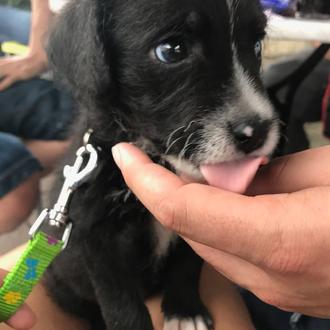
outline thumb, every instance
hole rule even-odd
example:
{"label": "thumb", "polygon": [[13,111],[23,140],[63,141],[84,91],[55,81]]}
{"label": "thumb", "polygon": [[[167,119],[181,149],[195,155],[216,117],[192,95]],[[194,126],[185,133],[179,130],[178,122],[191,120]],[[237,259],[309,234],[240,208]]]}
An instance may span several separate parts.
{"label": "thumb", "polygon": [[14,329],[21,330],[26,330],[30,329],[34,326],[36,322],[36,318],[34,314],[31,310],[27,305],[23,305],[17,312],[15,315],[10,318],[7,322],[8,325]]}
{"label": "thumb", "polygon": [[[30,329],[34,326],[36,322],[36,318],[34,314],[29,307],[25,304],[7,321],[6,322],[7,324],[14,329],[21,330],[25,330]],[[4,279],[7,273],[4,270],[0,269],[0,287],[2,284],[2,279]]]}
{"label": "thumb", "polygon": [[168,218],[169,217],[167,208],[164,208],[163,201],[168,200],[166,199],[185,185],[185,184],[178,176],[159,165],[152,162],[152,160],[136,147],[127,143],[122,143],[112,148],[112,153],[116,163],[120,169],[127,184],[130,188],[150,212],[156,216],[163,224],[170,226]]}
{"label": "thumb", "polygon": [[1,80],[0,81],[0,92],[2,92],[7,89],[12,85],[15,83],[16,79],[17,78],[9,77],[5,77]]}

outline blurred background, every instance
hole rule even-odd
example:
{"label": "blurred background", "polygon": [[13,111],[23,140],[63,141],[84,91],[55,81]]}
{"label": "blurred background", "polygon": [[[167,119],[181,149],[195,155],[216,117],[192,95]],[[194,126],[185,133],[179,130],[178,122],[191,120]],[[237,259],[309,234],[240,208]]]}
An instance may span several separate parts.
{"label": "blurred background", "polygon": [[0,5],[8,5],[24,9],[26,9],[30,8],[30,1],[28,0],[0,0]]}

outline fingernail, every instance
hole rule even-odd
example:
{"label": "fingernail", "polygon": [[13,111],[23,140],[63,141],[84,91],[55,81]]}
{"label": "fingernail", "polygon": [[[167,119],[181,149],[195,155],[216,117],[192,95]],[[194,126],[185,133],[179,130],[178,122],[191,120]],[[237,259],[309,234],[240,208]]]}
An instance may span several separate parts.
{"label": "fingernail", "polygon": [[120,147],[118,145],[114,145],[116,146],[112,147],[111,152],[112,150],[112,155],[115,162],[118,167],[121,168],[122,164],[122,161]]}

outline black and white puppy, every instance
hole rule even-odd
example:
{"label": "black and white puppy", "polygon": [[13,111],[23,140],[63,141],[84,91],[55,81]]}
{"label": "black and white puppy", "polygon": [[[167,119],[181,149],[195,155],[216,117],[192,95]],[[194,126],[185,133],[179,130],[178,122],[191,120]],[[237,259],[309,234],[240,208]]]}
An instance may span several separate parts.
{"label": "black and white puppy", "polygon": [[164,164],[191,181],[201,182],[237,192],[243,192],[259,167],[273,151],[278,141],[278,120],[266,96],[260,79],[261,47],[266,21],[258,0],[72,0],[61,14],[50,38],[49,55],[54,68],[75,94],[81,110],[81,133],[88,128],[94,129],[92,141],[99,151],[100,163],[94,178],[78,190],[73,199],[69,214],[74,226],[72,238],[67,249],[54,263],[47,275],[47,287],[54,299],[64,310],[89,319],[94,330],[152,330],[152,323],[144,302],[147,297],[159,292],[163,294],[162,306],[165,316],[165,330],[204,330],[213,328],[213,322],[198,294],[199,275],[202,262],[180,238],[160,226],[128,190],[111,157],[111,146],[121,141],[135,142],[157,161]]}

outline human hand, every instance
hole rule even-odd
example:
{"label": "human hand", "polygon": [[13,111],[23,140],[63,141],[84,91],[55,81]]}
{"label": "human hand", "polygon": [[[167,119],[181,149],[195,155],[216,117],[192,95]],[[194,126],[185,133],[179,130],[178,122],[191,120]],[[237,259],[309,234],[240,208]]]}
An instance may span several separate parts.
{"label": "human hand", "polygon": [[263,168],[250,189],[249,194],[270,194],[252,197],[235,194],[201,184],[187,184],[173,173],[154,163],[133,145],[121,144],[113,149],[114,157],[128,185],[141,201],[162,224],[182,236],[195,251],[218,271],[234,282],[251,291],[262,300],[282,309],[320,317],[330,317],[330,263],[328,262],[330,250],[330,166],[330,147],[321,148],[278,159]]}
{"label": "human hand", "polygon": [[5,90],[18,81],[25,80],[32,78],[38,75],[46,70],[47,66],[47,58],[45,53],[42,49],[40,51],[23,56],[13,56],[0,58],[0,92]]}
{"label": "human hand", "polygon": [[[13,316],[6,322],[5,323],[9,326],[14,329],[20,330],[24,330],[31,329],[34,325],[36,321],[35,317],[32,311],[31,310],[27,305],[23,305],[15,315]],[[6,275],[5,271],[0,269],[0,282],[4,279]]]}

